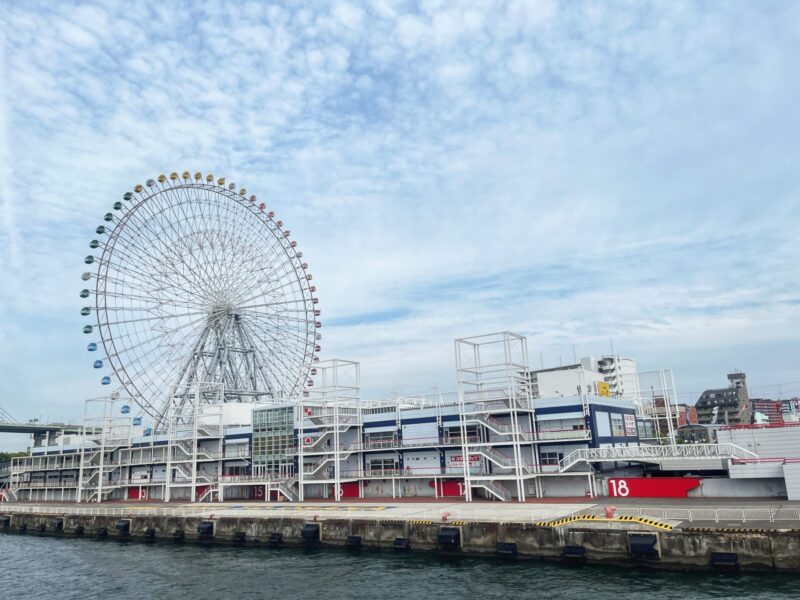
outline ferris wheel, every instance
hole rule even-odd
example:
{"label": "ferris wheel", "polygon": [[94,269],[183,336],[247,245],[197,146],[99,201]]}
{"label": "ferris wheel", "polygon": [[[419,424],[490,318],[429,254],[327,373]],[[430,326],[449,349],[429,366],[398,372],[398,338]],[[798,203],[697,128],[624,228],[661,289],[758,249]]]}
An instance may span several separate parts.
{"label": "ferris wheel", "polygon": [[156,428],[162,427],[177,389],[188,389],[195,384],[221,384],[223,402],[256,402],[271,399],[291,399],[305,393],[316,370],[320,322],[312,276],[288,229],[262,201],[222,179],[185,172],[146,181],[114,203],[89,245],[93,252],[83,260],[96,271],[82,274],[86,286],[79,295],[88,301],[81,311],[82,316],[95,318],[82,329],[91,339],[86,348],[97,357],[93,363],[103,385],[110,385],[114,377],[154,421]]}

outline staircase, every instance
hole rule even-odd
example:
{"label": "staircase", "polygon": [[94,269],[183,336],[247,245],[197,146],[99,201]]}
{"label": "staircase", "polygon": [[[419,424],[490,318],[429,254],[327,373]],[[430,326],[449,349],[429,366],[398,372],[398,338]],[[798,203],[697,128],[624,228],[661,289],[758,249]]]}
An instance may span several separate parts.
{"label": "staircase", "polygon": [[11,480],[6,480],[0,488],[0,502],[14,502],[18,501],[15,489],[11,485]]}
{"label": "staircase", "polygon": [[205,501],[214,502],[214,496],[216,496],[219,501],[219,489],[215,486],[211,486],[195,501],[199,502],[203,502]]}
{"label": "staircase", "polygon": [[278,490],[288,501],[294,501],[296,498],[296,492],[295,487],[297,483],[297,478],[291,477],[279,483]]}
{"label": "staircase", "polygon": [[[487,414],[476,414],[469,417],[469,420],[477,421],[491,431],[498,435],[510,436],[514,434],[513,429],[511,426],[502,423],[493,417]],[[522,441],[532,441],[534,437],[532,432],[518,431],[517,433]]]}
{"label": "staircase", "polygon": [[509,435],[513,432],[511,427],[502,423],[496,419],[488,415],[483,414],[473,415],[473,419],[479,422],[492,431],[500,435]]}
{"label": "staircase", "polygon": [[495,449],[490,447],[472,446],[469,449],[484,456],[497,465],[504,468],[515,468],[515,462],[513,458],[504,455]]}
{"label": "staircase", "polygon": [[219,437],[220,431],[220,425],[204,424],[197,424],[197,431],[198,437]]}
{"label": "staircase", "polygon": [[334,432],[331,430],[324,433],[316,438],[312,438],[312,444],[303,444],[303,452],[313,451],[320,446],[327,440],[332,438]]}
{"label": "staircase", "polygon": [[511,493],[504,488],[487,480],[472,480],[472,487],[482,487],[498,499],[502,501],[508,501],[511,497]]}
{"label": "staircase", "polygon": [[191,471],[187,469],[186,465],[179,463],[175,463],[173,466],[177,472],[172,482],[179,483],[184,483],[191,482],[192,476]]}
{"label": "staircase", "polygon": [[303,474],[304,478],[313,479],[317,479],[316,475],[324,468],[335,462],[334,458],[329,456],[325,458],[316,465],[309,470],[304,470]]}

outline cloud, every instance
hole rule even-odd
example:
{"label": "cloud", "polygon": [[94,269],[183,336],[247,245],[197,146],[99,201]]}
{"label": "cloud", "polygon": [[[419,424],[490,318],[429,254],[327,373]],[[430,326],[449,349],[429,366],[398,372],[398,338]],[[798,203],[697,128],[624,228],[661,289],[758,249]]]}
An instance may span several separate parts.
{"label": "cloud", "polygon": [[559,356],[606,352],[609,341],[647,367],[677,366],[677,383],[693,390],[719,381],[721,364],[741,365],[737,357],[777,348],[774,363],[755,360],[751,380],[771,384],[788,375],[787,360],[797,357],[798,283],[800,205],[796,177],[798,121],[798,10],[796,5],[661,3],[628,6],[565,2],[473,2],[454,8],[448,2],[393,3],[377,2],[294,5],[228,4],[183,5],[106,3],[101,5],[5,3],[2,29],[0,278],[3,380],[0,391],[15,415],[82,411],[81,399],[100,392],[81,345],[78,290],[89,238],[108,206],[134,185],[162,172],[189,169],[223,175],[257,193],[291,227],[318,281],[324,326],[323,355],[362,360],[366,397],[380,396],[400,386],[426,391],[435,382],[453,388],[452,338],[509,328],[528,335],[531,354],[556,364]]}

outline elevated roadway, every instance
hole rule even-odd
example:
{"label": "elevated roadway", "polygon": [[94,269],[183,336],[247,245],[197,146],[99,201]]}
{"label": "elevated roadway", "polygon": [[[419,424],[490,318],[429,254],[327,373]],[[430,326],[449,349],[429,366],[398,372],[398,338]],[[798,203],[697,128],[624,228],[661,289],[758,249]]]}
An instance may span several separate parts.
{"label": "elevated roadway", "polygon": [[84,426],[80,425],[57,423],[23,423],[0,421],[0,433],[27,434],[42,434],[54,432],[61,432],[67,434],[77,434],[82,432]]}

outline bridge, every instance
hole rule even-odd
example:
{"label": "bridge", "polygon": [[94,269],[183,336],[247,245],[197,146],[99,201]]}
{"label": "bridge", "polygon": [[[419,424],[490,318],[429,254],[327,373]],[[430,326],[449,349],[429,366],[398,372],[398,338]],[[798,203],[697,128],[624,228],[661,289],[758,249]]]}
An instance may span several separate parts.
{"label": "bridge", "polygon": [[66,434],[77,434],[83,431],[83,426],[79,425],[62,423],[41,423],[32,420],[27,423],[20,423],[0,406],[0,433],[25,434],[44,434],[56,432],[60,432]]}
{"label": "bridge", "polygon": [[561,460],[559,464],[561,472],[566,472],[581,463],[608,462],[620,461],[625,462],[660,463],[671,461],[727,459],[748,459],[757,458],[757,454],[734,444],[725,443],[721,444],[695,444],[658,446],[654,445],[646,445],[622,447],[593,448],[579,449],[569,454]]}
{"label": "bridge", "polygon": [[77,434],[83,432],[83,425],[79,425],[59,423],[23,423],[0,421],[0,433],[35,434],[41,434],[55,432],[61,432],[65,434]]}

